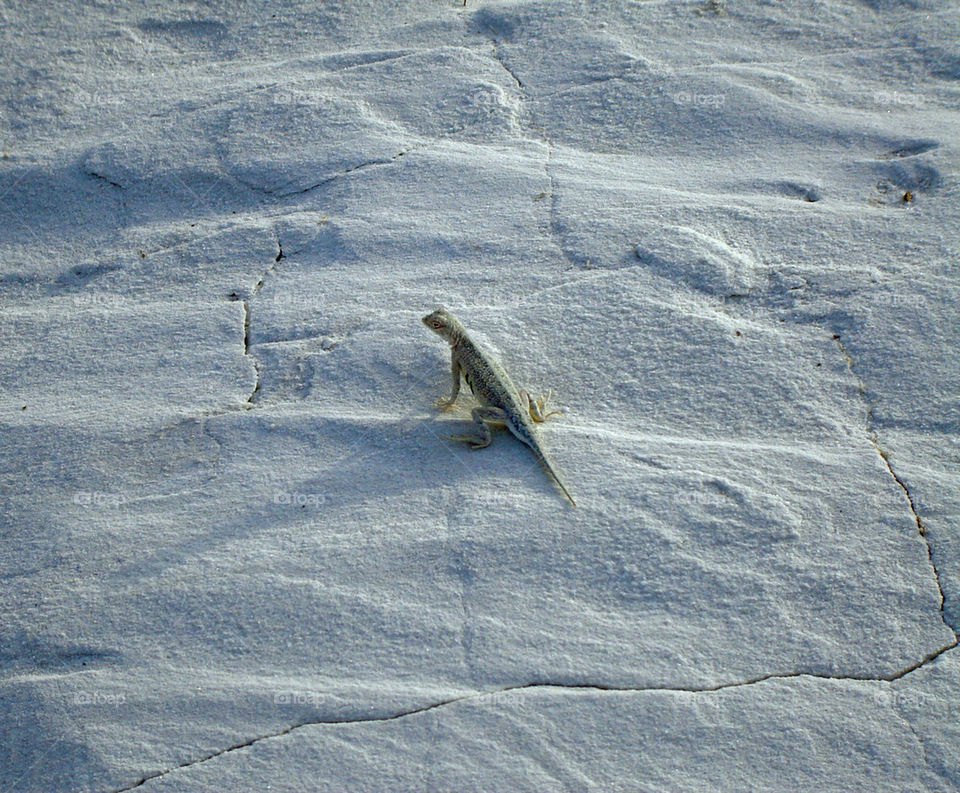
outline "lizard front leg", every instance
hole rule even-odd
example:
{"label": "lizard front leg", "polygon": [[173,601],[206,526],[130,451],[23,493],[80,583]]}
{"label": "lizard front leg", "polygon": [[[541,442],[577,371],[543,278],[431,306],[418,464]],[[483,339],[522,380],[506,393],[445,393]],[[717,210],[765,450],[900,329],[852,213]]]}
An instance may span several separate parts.
{"label": "lizard front leg", "polygon": [[491,443],[492,435],[487,424],[504,425],[507,420],[507,414],[503,409],[491,406],[479,406],[470,411],[478,430],[474,435],[454,435],[448,436],[449,439],[466,442],[471,444],[472,449],[478,449],[486,447]]}
{"label": "lizard front leg", "polygon": [[450,397],[446,399],[442,398],[438,399],[433,403],[444,411],[450,409],[456,401],[461,387],[461,368],[455,356],[451,354],[451,366],[452,392]]}
{"label": "lizard front leg", "polygon": [[563,411],[551,411],[545,413],[546,405],[552,394],[552,390],[535,400],[530,397],[529,393],[525,391],[520,392],[522,400],[526,403],[530,417],[534,421],[540,423],[544,422],[550,417],[554,415],[561,415]]}

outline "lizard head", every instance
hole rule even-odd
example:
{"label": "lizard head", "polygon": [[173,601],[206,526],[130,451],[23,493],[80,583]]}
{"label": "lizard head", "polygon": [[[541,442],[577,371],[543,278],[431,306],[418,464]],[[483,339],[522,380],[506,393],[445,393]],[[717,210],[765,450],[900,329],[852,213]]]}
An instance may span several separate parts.
{"label": "lizard head", "polygon": [[431,330],[452,343],[456,334],[459,329],[459,322],[442,306],[437,308],[434,312],[422,318],[422,322]]}

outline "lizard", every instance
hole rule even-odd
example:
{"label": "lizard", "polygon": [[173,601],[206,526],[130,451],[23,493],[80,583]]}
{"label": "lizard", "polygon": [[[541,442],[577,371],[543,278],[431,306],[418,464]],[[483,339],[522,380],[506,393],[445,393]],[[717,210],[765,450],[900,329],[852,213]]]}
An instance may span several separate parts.
{"label": "lizard", "polygon": [[473,408],[471,413],[478,430],[473,435],[451,435],[450,439],[470,443],[473,450],[483,448],[491,444],[492,436],[488,425],[506,426],[515,437],[530,448],[537,459],[555,481],[572,505],[576,503],[541,446],[533,422],[540,423],[561,411],[546,412],[546,403],[551,393],[534,400],[526,391],[516,387],[507,373],[497,361],[471,339],[463,325],[442,306],[421,319],[422,323],[450,343],[452,391],[450,397],[437,399],[434,403],[443,410],[449,410],[457,400],[461,386],[461,375],[481,405]]}

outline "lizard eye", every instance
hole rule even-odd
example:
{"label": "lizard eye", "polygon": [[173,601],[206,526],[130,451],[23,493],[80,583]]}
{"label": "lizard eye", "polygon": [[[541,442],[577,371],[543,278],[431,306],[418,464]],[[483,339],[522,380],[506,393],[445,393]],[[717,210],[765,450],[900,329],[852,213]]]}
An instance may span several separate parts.
{"label": "lizard eye", "polygon": [[431,324],[434,329],[439,329],[444,326],[442,322],[438,320],[434,320]]}

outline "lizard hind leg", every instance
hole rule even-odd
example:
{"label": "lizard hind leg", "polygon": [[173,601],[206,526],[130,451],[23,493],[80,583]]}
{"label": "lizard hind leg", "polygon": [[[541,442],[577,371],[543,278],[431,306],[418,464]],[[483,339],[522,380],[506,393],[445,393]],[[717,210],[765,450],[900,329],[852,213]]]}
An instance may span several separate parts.
{"label": "lizard hind leg", "polygon": [[479,449],[488,446],[493,439],[488,424],[503,426],[507,420],[507,415],[501,408],[490,406],[480,406],[473,409],[471,413],[474,421],[477,426],[477,432],[472,435],[454,435],[446,436],[450,439],[470,443],[472,449]]}
{"label": "lizard hind leg", "polygon": [[528,392],[524,391],[521,392],[522,399],[526,402],[529,414],[532,420],[538,423],[542,423],[552,416],[557,415],[561,415],[563,411],[554,411],[546,412],[546,405],[552,394],[552,389],[535,400],[531,398]]}

